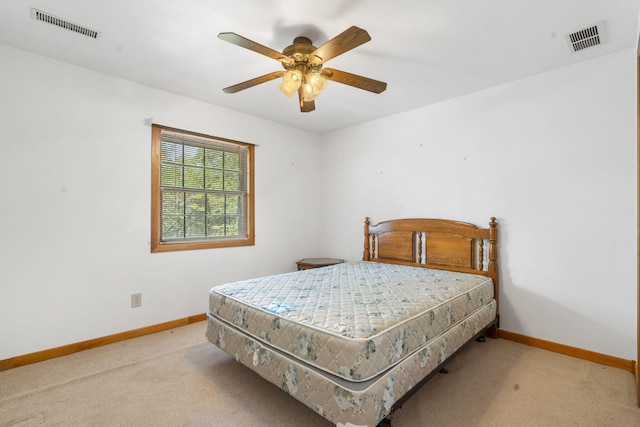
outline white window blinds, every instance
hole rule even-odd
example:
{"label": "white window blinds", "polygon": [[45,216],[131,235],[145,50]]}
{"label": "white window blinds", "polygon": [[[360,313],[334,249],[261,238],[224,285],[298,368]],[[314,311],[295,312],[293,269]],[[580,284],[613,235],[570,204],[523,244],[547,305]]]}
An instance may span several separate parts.
{"label": "white window blinds", "polygon": [[160,152],[160,229],[162,242],[170,242],[190,240],[247,238],[248,221],[248,187],[249,159],[247,146],[214,139],[162,130]]}

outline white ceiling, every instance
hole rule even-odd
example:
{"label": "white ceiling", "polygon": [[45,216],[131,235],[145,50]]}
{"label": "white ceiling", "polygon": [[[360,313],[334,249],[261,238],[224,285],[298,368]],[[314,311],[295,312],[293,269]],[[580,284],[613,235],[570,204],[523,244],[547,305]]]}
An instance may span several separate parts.
{"label": "white ceiling", "polygon": [[[256,116],[319,133],[323,133],[424,106],[636,46],[640,3],[636,0],[326,0],[319,1],[269,0],[1,0],[0,5],[0,43]],[[316,111],[300,114],[296,100],[284,97],[277,88],[277,79],[232,95],[223,93],[222,88],[283,68],[278,61],[217,39],[219,32],[234,32],[279,51],[301,35],[309,37],[316,47],[353,25],[366,29],[372,37],[371,41],[328,62],[326,66],[388,82],[388,90],[378,95],[331,81],[316,101]],[[564,36],[601,20],[605,21],[606,38],[603,44],[573,54]],[[97,40],[31,18],[31,7],[101,32]]]}

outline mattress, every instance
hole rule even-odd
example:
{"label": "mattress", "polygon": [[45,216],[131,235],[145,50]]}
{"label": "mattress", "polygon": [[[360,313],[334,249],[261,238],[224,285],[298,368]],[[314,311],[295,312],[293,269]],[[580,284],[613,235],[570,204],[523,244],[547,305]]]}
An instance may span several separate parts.
{"label": "mattress", "polygon": [[[486,276],[407,266],[363,261],[248,280],[215,287],[210,291],[209,318],[219,323],[235,329],[253,342],[259,342],[306,366],[312,367],[350,383],[367,382],[395,367],[425,348],[427,344],[484,307],[493,306],[494,318],[493,281]],[[226,337],[208,332],[209,339],[224,350]],[[260,362],[260,352],[254,352],[254,365]]]}

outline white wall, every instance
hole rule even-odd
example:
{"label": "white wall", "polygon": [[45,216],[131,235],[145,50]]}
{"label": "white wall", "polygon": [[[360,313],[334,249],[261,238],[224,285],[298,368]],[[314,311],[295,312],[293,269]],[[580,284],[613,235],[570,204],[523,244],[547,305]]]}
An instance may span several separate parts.
{"label": "white wall", "polygon": [[[500,221],[501,301],[502,327],[507,330],[628,359],[635,359],[636,277],[635,50],[630,50],[321,137],[0,45],[0,239],[0,360],[204,312],[209,287],[229,281],[292,270],[296,259],[305,256],[332,256],[355,260],[362,256],[362,225],[365,215],[376,221],[402,217],[455,218],[483,225],[494,215]],[[256,247],[149,254],[150,202],[150,128],[143,123],[149,117],[162,124],[257,143]],[[143,307],[131,310],[129,298],[133,292],[143,292]]]}
{"label": "white wall", "polygon": [[635,53],[633,49],[554,71],[414,111],[323,136],[326,225],[326,254],[353,260],[362,257],[362,224],[366,215],[374,222],[401,217],[452,218],[487,226],[490,216],[499,218],[501,277],[501,327],[506,330],[627,359],[636,359],[636,107]]}
{"label": "white wall", "polygon": [[[105,75],[0,45],[0,304],[0,360],[15,356],[206,312],[207,293],[211,286],[234,280],[294,270],[297,258],[317,255],[319,200],[306,189],[318,187],[320,145],[318,136]],[[150,116],[161,124],[258,144],[256,151],[256,245],[252,247],[150,254],[150,127],[143,124]],[[142,292],[143,307],[130,309],[130,293]]]}

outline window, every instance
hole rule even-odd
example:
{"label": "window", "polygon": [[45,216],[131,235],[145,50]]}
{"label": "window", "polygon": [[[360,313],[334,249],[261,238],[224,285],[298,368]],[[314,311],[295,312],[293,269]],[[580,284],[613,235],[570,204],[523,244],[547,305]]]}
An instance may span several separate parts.
{"label": "window", "polygon": [[151,252],[156,252],[254,245],[254,212],[253,179],[254,145],[166,127],[158,125],[152,125],[152,187]]}

